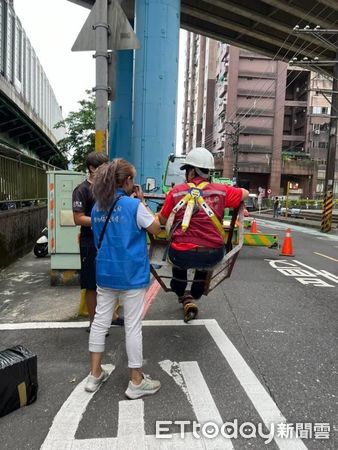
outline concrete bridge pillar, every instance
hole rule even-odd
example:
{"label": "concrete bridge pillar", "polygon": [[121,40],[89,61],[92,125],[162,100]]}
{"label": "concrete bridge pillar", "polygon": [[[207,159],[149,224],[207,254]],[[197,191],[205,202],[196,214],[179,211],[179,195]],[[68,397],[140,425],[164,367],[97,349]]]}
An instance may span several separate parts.
{"label": "concrete bridge pillar", "polygon": [[112,159],[117,157],[121,157],[132,162],[132,104],[133,82],[133,50],[121,50],[116,52],[116,95],[115,99],[111,104],[111,111],[109,149],[109,158]]}
{"label": "concrete bridge pillar", "polygon": [[135,0],[135,30],[141,45],[140,49],[135,51],[134,83],[133,118],[132,161],[136,167],[138,180],[142,185],[148,176],[156,179],[156,185],[160,186],[165,161],[169,153],[175,152],[177,87],[178,71],[179,28],[180,20],[180,0]]}

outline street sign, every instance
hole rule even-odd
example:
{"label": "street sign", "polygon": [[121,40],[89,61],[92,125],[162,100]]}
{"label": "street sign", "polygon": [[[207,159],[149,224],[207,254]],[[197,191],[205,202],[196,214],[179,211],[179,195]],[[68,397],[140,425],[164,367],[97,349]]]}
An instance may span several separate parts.
{"label": "street sign", "polygon": [[[136,49],[140,48],[140,44],[128,19],[118,1],[114,0],[110,3],[108,3],[108,25],[109,29],[108,38],[108,50],[119,50]],[[90,13],[77,38],[72,48],[72,51],[96,51],[95,30],[97,24],[96,13],[98,2],[96,2],[93,6]]]}

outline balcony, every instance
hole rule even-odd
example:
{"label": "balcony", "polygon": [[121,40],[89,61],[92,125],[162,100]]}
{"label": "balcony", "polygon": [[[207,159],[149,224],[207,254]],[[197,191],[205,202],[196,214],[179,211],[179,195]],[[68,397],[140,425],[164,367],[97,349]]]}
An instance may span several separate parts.
{"label": "balcony", "polygon": [[275,91],[264,91],[264,89],[260,90],[240,89],[238,89],[238,94],[239,96],[256,97],[271,98],[275,98]]}
{"label": "balcony", "polygon": [[227,91],[227,83],[225,82],[221,82],[221,83],[218,89],[218,96],[219,98],[223,98],[225,95]]}
{"label": "balcony", "polygon": [[239,74],[239,78],[250,78],[269,79],[275,79],[277,78],[275,73],[263,72],[254,72],[244,71],[240,71]]}
{"label": "balcony", "polygon": [[285,107],[299,107],[306,108],[307,106],[307,101],[291,100],[285,100]]}
{"label": "balcony", "polygon": [[269,128],[257,127],[245,127],[241,132],[241,134],[246,135],[267,135],[272,136],[273,134],[273,129]]}
{"label": "balcony", "polygon": [[317,165],[315,161],[308,159],[296,159],[284,160],[283,158],[282,165],[282,174],[289,175],[303,175],[307,176],[312,175],[317,169]]}
{"label": "balcony", "polygon": [[270,173],[271,171],[269,162],[265,163],[249,162],[250,161],[244,162],[239,161],[238,165],[239,169],[239,172],[252,173]]}
{"label": "balcony", "polygon": [[[283,138],[282,139],[283,141],[292,142],[304,142],[305,140],[305,135],[289,135],[283,134]],[[285,133],[285,130],[284,131]]]}
{"label": "balcony", "polygon": [[272,152],[272,147],[268,146],[263,146],[255,145],[251,146],[251,145],[240,144],[239,147],[239,152],[244,153],[254,153],[271,154]]}
{"label": "balcony", "polygon": [[254,112],[255,116],[266,117],[274,117],[274,112],[273,110],[263,109],[258,109],[253,107],[243,108],[243,107],[237,109],[237,114],[240,115],[244,115],[249,114],[251,115],[254,110]]}

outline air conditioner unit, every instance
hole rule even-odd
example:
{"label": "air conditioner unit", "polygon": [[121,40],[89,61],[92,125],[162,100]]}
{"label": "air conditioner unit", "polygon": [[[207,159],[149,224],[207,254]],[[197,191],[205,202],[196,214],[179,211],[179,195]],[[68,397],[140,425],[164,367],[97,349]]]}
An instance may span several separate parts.
{"label": "air conditioner unit", "polygon": [[319,135],[320,135],[320,130],[316,130],[318,129],[314,130],[314,134]]}

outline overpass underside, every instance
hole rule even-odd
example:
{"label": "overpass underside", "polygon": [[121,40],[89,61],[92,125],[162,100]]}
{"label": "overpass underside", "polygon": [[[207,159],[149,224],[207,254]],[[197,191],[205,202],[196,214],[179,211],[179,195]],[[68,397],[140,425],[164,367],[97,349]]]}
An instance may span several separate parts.
{"label": "overpass underside", "polygon": [[[181,4],[181,24],[182,28],[249,50],[263,54],[267,56],[288,61],[297,55],[299,61],[304,57],[313,58],[317,57],[321,60],[335,60],[336,38],[328,34],[323,40],[309,33],[294,33],[293,29],[297,24],[301,29],[308,25],[312,28],[319,26],[323,29],[334,29],[338,21],[338,0],[296,0],[292,1],[274,0],[183,0]],[[323,66],[323,70],[331,71],[331,67]]]}
{"label": "overpass underside", "polygon": [[[336,28],[338,21],[338,0],[197,0],[181,0],[181,28],[252,51],[274,58],[288,61],[296,55],[300,60],[304,57],[335,61],[335,50],[336,44],[334,36],[325,35],[324,39],[312,34],[301,34],[291,32],[297,24],[302,28],[308,25],[312,28],[319,26],[323,29],[331,29]],[[131,18],[133,14],[133,0],[123,0],[121,4],[127,15]],[[76,4],[91,8],[95,0],[69,0]],[[326,65],[321,68],[331,74],[332,68]]]}

